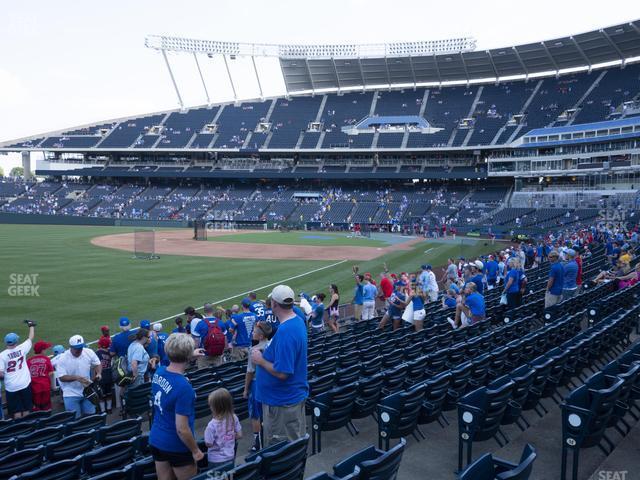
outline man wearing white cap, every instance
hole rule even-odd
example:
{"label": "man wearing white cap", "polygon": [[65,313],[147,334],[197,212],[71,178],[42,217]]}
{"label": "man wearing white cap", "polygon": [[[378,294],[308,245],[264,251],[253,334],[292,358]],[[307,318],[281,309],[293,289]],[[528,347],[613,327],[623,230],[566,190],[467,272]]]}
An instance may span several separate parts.
{"label": "man wearing white cap", "polygon": [[93,382],[100,380],[102,367],[99,359],[93,350],[86,348],[83,336],[75,335],[69,339],[69,349],[62,354],[56,364],[56,370],[63,394],[65,410],[75,412],[77,418],[89,414],[95,414],[95,405],[84,397],[84,388]]}
{"label": "man wearing white cap", "polygon": [[309,389],[307,379],[307,332],[305,320],[297,315],[293,310],[295,294],[291,288],[285,285],[279,285],[272,290],[271,297],[272,309],[280,324],[276,333],[262,354],[258,349],[253,349],[251,355],[252,362],[256,365],[256,399],[263,405],[263,424],[265,444],[272,445],[284,440],[292,441],[305,435],[306,431],[305,403]]}
{"label": "man wearing white cap", "polygon": [[9,416],[15,418],[20,418],[27,415],[33,408],[31,386],[31,377],[29,367],[27,364],[27,356],[32,347],[32,341],[35,335],[35,322],[29,321],[25,321],[29,327],[29,334],[27,340],[18,345],[19,337],[16,333],[10,333],[5,336],[6,349],[0,353],[0,379],[4,379],[8,412]]}

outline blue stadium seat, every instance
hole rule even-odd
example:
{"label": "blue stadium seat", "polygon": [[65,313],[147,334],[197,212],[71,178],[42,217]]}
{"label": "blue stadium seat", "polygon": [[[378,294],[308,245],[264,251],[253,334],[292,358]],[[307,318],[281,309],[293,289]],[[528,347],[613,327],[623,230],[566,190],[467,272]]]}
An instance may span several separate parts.
{"label": "blue stadium seat", "polygon": [[245,458],[245,462],[251,462],[257,459],[257,457],[262,457],[260,464],[260,471],[262,476],[271,480],[301,480],[303,477],[306,463],[309,438],[308,433],[306,435],[292,442],[281,442],[263,449],[256,453]]}
{"label": "blue stadium seat", "polygon": [[128,440],[115,443],[86,453],[83,457],[83,471],[89,476],[123,468],[134,462],[136,452],[136,448],[134,440]]}
{"label": "blue stadium seat", "polygon": [[17,443],[15,447],[19,450],[29,448],[33,448],[46,443],[59,440],[64,436],[64,426],[60,425],[55,427],[50,427],[40,428],[33,432],[27,434],[21,435],[16,438]]}
{"label": "blue stadium seat", "polygon": [[[604,439],[607,426],[624,383],[623,379],[619,379],[606,388],[596,390],[591,388],[586,384],[574,390],[561,405],[562,413],[562,452],[561,479],[566,480],[566,470],[569,453],[573,455],[571,474],[571,480],[577,480],[580,449],[598,446],[603,452],[608,453],[601,444]],[[604,374],[597,373],[596,377]]]}
{"label": "blue stadium seat", "polygon": [[13,480],[63,480],[80,478],[82,466],[82,456],[78,456],[73,459],[61,460],[57,462],[47,464],[35,470],[13,477]]}
{"label": "blue stadium seat", "polygon": [[358,394],[358,387],[356,383],[334,388],[322,394],[316,396],[308,402],[312,411],[312,454],[320,453],[322,448],[321,436],[323,431],[331,431],[346,427],[351,435],[355,432],[355,426],[352,430],[351,414]]}
{"label": "blue stadium seat", "polygon": [[[261,473],[261,469],[262,457],[258,456],[251,461],[237,466],[233,469],[226,472],[227,478],[235,480],[261,480],[264,478]],[[205,471],[199,475],[192,478],[192,480],[209,480],[213,479],[211,470]]]}
{"label": "blue stadium seat", "polygon": [[39,446],[39,447],[18,451],[7,455],[0,459],[0,478],[4,478],[7,479],[13,476],[36,469],[42,464],[44,457],[44,446]]}
{"label": "blue stadium seat", "polygon": [[95,442],[95,430],[87,432],[82,432],[67,436],[55,442],[50,442],[45,445],[45,456],[48,462],[54,462],[65,459],[73,458],[79,455],[90,451],[94,448]]}
{"label": "blue stadium seat", "polygon": [[418,442],[419,440],[415,433],[419,416],[425,396],[426,386],[423,384],[419,384],[406,391],[395,393],[380,400],[377,409],[378,431],[378,440],[379,448],[384,447],[388,451],[390,439],[403,437],[409,434],[413,435]]}
{"label": "blue stadium seat", "polygon": [[459,427],[458,450],[458,469],[462,470],[463,466],[464,448],[467,448],[466,464],[471,463],[473,442],[486,440],[493,437],[500,446],[504,444],[497,436],[502,418],[512,394],[515,383],[505,376],[494,381],[487,387],[482,387],[469,393],[460,399],[458,406],[458,423]]}
{"label": "blue stadium seat", "polygon": [[142,419],[139,417],[135,419],[128,419],[116,422],[112,424],[98,428],[97,431],[97,441],[100,445],[104,446],[121,441],[130,439],[141,435]]}
{"label": "blue stadium seat", "polygon": [[377,449],[373,446],[363,449],[334,465],[333,469],[335,475],[341,478],[347,478],[359,469],[359,473],[357,477],[360,480],[380,480],[385,479],[392,480],[396,479],[403,453],[406,446],[406,440],[402,437],[398,444],[391,448],[385,451]]}
{"label": "blue stadium seat", "polygon": [[471,464],[459,475],[458,480],[528,480],[533,470],[533,463],[537,457],[537,453],[533,445],[527,444],[523,451],[519,464],[514,464],[504,460],[494,457],[489,453],[482,456]]}
{"label": "blue stadium seat", "polygon": [[98,429],[106,425],[107,413],[91,415],[66,423],[65,428],[65,435],[71,435],[75,433],[86,432]]}

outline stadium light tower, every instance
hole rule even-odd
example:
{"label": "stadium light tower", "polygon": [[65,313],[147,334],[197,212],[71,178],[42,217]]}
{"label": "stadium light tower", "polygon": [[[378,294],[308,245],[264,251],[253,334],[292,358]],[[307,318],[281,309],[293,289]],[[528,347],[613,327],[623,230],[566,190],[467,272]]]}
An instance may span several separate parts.
{"label": "stadium light tower", "polygon": [[192,54],[209,104],[210,102],[205,80],[197,58],[197,54],[204,54],[211,58],[220,55],[223,59],[227,75],[229,79],[235,100],[237,100],[237,90],[228,63],[228,58],[250,57],[261,97],[264,97],[259,72],[256,66],[255,57],[272,57],[280,60],[283,79],[285,74],[282,64],[282,60],[304,60],[310,78],[309,61],[318,60],[330,60],[335,70],[335,59],[356,60],[371,58],[387,59],[400,58],[409,58],[428,55],[459,54],[475,50],[476,40],[470,37],[464,37],[441,40],[371,44],[262,44],[218,41],[194,39],[181,37],[149,35],[145,39],[145,47],[161,52],[177,95],[179,103],[183,106],[182,98],[166,54],[168,52]]}

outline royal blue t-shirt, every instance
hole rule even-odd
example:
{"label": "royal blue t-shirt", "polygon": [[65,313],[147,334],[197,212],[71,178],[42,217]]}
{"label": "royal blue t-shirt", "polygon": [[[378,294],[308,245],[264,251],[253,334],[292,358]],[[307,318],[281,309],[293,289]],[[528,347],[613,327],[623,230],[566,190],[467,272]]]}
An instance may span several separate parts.
{"label": "royal blue t-shirt", "polygon": [[[208,323],[203,319],[196,325],[195,330],[196,335],[198,335],[200,339],[200,343],[199,347],[202,347],[204,345],[204,341],[208,333]],[[215,317],[205,317],[211,322],[215,321]]]}
{"label": "royal blue t-shirt", "polygon": [[265,316],[265,309],[266,309],[265,305],[261,302],[256,300],[251,303],[250,308],[251,313],[255,314],[256,320],[257,321],[263,321]]}
{"label": "royal blue t-shirt", "polygon": [[484,287],[483,282],[483,276],[480,274],[476,274],[476,275],[470,278],[469,281],[475,283],[477,287],[477,292],[481,294],[482,296]]}
{"label": "royal blue t-shirt", "polygon": [[353,303],[357,305],[362,305],[363,303],[363,286],[364,285],[360,284],[356,286],[354,290],[354,298]]}
{"label": "royal blue t-shirt", "polygon": [[273,334],[275,334],[275,332],[279,325],[279,321],[273,312],[271,308],[265,308],[265,310],[264,321],[270,324],[271,325]]}
{"label": "royal blue t-shirt", "polygon": [[564,270],[563,289],[573,289],[577,288],[576,279],[577,281],[578,268],[577,261],[573,260],[568,262],[564,265]]}
{"label": "royal blue t-shirt", "polygon": [[498,263],[494,260],[489,260],[486,264],[485,266],[487,274],[487,278],[490,279],[495,279],[497,278],[498,268]]}
{"label": "royal blue t-shirt", "polygon": [[401,292],[394,292],[389,299],[389,305],[388,312],[391,317],[400,317],[402,314],[402,309],[394,305],[394,303],[404,303],[406,300],[406,295]]}
{"label": "royal blue t-shirt", "polygon": [[146,350],[150,357],[158,356],[158,342],[156,338],[152,335],[151,334],[149,343],[145,346],[145,350]]}
{"label": "royal blue t-shirt", "polygon": [[128,348],[131,342],[129,339],[130,332],[124,331],[117,334],[113,337],[111,346],[110,351],[115,353],[119,357],[126,356]]}
{"label": "royal blue t-shirt", "polygon": [[562,264],[556,261],[550,268],[549,277],[554,279],[553,285],[549,290],[550,293],[554,295],[561,295],[563,290],[564,284],[564,268]]}
{"label": "royal blue t-shirt", "polygon": [[249,347],[251,343],[244,319],[245,317],[244,313],[240,313],[232,315],[231,320],[231,328],[233,328],[236,333],[236,336],[234,345],[238,347]]}
{"label": "royal blue t-shirt", "polygon": [[299,307],[296,305],[294,305],[293,308],[294,313],[298,316],[303,319],[306,319],[306,315],[304,311]]}
{"label": "royal blue t-shirt", "polygon": [[161,365],[168,366],[169,362],[168,358],[164,350],[164,345],[169,335],[164,332],[160,332],[157,334],[158,340],[158,354],[160,358]]}
{"label": "royal blue t-shirt", "polygon": [[470,310],[472,315],[477,316],[481,316],[485,315],[485,305],[484,298],[480,293],[474,292],[465,298],[465,303]]}
{"label": "royal blue t-shirt", "polygon": [[420,296],[415,294],[412,298],[412,304],[414,311],[416,311],[424,309],[424,302]]}
{"label": "royal blue t-shirt", "polygon": [[377,295],[377,290],[375,286],[370,283],[363,285],[363,301],[375,301],[376,293]]}
{"label": "royal blue t-shirt", "polygon": [[324,311],[325,309],[324,304],[320,303],[321,304],[313,304],[313,312],[311,318],[311,322],[312,326],[318,328],[322,327],[323,323],[324,315]]}
{"label": "royal blue t-shirt", "polygon": [[510,278],[514,279],[513,280],[511,286],[507,289],[507,293],[517,293],[520,289],[520,272],[514,268],[513,270],[509,270],[505,278],[505,285],[508,284]]}
{"label": "royal blue t-shirt", "polygon": [[457,306],[457,302],[455,298],[450,297],[446,297],[444,302],[447,307],[450,308],[454,308]]}
{"label": "royal blue t-shirt", "polygon": [[272,375],[259,365],[256,370],[256,399],[260,402],[272,406],[282,406],[298,404],[307,398],[309,389],[307,379],[307,332],[305,320],[297,316],[286,321],[279,326],[276,334],[263,354],[264,359],[272,363],[275,371],[289,375],[286,379],[282,380]]}
{"label": "royal blue t-shirt", "polygon": [[189,452],[189,450],[180,439],[176,430],[176,414],[188,417],[189,426],[194,435],[195,403],[195,393],[189,382],[183,375],[167,371],[165,366],[161,366],[153,376],[152,385],[152,398],[154,412],[153,421],[148,442],[157,449],[167,452]]}

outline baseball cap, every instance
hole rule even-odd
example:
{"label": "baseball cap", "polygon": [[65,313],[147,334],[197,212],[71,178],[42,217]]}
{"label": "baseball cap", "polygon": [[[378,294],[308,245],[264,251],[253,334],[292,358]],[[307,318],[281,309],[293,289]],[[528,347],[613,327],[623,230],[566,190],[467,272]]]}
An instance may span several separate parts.
{"label": "baseball cap", "polygon": [[80,335],[73,335],[69,340],[69,345],[71,348],[80,349],[85,347],[84,338]]}
{"label": "baseball cap", "polygon": [[54,355],[56,355],[64,353],[65,349],[62,345],[56,345],[53,347],[53,351]]}
{"label": "baseball cap", "polygon": [[567,249],[565,253],[571,257],[575,257],[576,255],[576,254],[575,250],[571,249]]}
{"label": "baseball cap", "polygon": [[195,307],[189,306],[185,308],[184,313],[184,314],[189,315],[194,315],[196,312],[194,308]]}
{"label": "baseball cap", "polygon": [[484,268],[484,264],[480,260],[476,260],[474,263],[477,269],[482,270]]}
{"label": "baseball cap", "polygon": [[52,346],[52,344],[48,342],[40,340],[33,345],[34,351],[36,354],[40,354],[42,351],[46,350]]}
{"label": "baseball cap", "polygon": [[10,333],[5,336],[5,343],[8,345],[14,345],[18,343],[20,337],[15,333]]}
{"label": "baseball cap", "polygon": [[285,285],[278,285],[272,290],[271,297],[273,301],[279,304],[286,304],[288,305],[293,304],[295,296],[293,290],[289,287]]}
{"label": "baseball cap", "polygon": [[162,324],[160,323],[154,323],[152,327],[154,331],[158,332],[162,330]]}
{"label": "baseball cap", "polygon": [[98,346],[105,349],[110,347],[111,343],[111,341],[110,337],[103,336],[99,338],[98,342]]}
{"label": "baseball cap", "polygon": [[251,302],[249,298],[244,298],[241,303],[243,307],[249,307],[251,304]]}
{"label": "baseball cap", "polygon": [[422,266],[421,264],[421,269],[423,269],[423,270],[428,268],[429,267],[425,264],[423,264]]}
{"label": "baseball cap", "polygon": [[119,323],[120,327],[125,327],[130,325],[130,322],[128,318],[126,317],[122,317],[119,319]]}
{"label": "baseball cap", "polygon": [[102,326],[101,327],[101,331],[104,333],[108,333],[110,330],[109,326],[104,325]]}
{"label": "baseball cap", "polygon": [[146,320],[141,320],[140,325],[140,327],[146,329],[150,329],[151,325],[150,321],[145,319]]}

